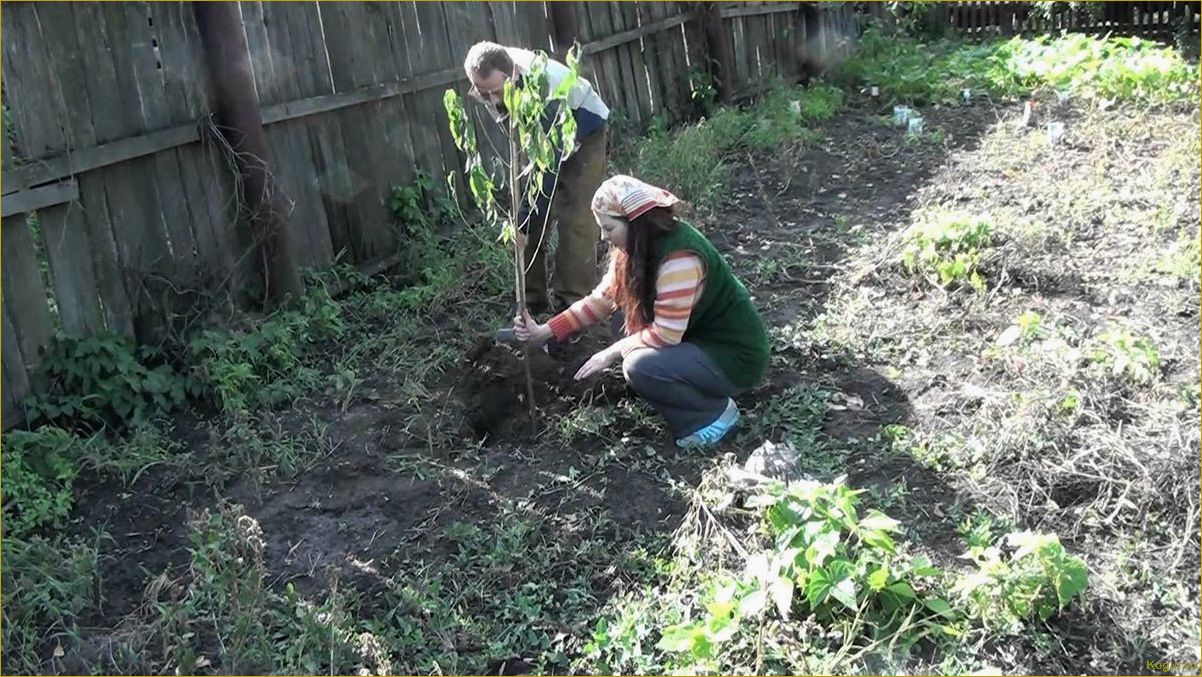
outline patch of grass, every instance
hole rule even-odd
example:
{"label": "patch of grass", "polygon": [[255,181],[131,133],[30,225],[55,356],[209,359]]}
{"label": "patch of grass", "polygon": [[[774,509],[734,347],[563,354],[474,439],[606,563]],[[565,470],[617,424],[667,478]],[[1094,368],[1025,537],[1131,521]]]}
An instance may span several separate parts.
{"label": "patch of grass", "polygon": [[1191,236],[1185,233],[1181,233],[1177,240],[1159,260],[1154,267],[1156,271],[1192,282],[1196,287],[1199,283],[1200,273],[1202,269],[1202,241],[1197,234]]}
{"label": "patch of grass", "polygon": [[358,629],[351,611],[351,599],[334,584],[320,602],[300,596],[289,583],[281,594],[268,587],[264,562],[265,538],[257,521],[236,504],[222,503],[214,510],[205,510],[191,517],[188,538],[191,557],[188,574],[172,592],[172,600],[161,600],[155,607],[157,615],[142,632],[148,634],[146,645],[152,649],[139,656],[144,669],[190,673],[206,669],[245,674],[274,673],[305,674],[388,674],[389,666],[376,635]]}
{"label": "patch of grass", "polygon": [[704,210],[713,208],[730,179],[730,164],[739,154],[761,150],[786,148],[813,142],[821,134],[810,125],[830,118],[843,107],[843,94],[837,87],[819,85],[809,88],[778,86],[769,89],[762,99],[746,108],[722,107],[709,118],[676,130],[669,130],[661,123],[652,126],[646,138],[635,148],[633,157],[619,160],[619,166],[631,164],[633,174],[656,185],[665,187]]}
{"label": "patch of grass", "polygon": [[264,417],[259,424],[237,420],[214,434],[210,444],[211,455],[204,460],[203,479],[212,486],[221,487],[232,478],[248,474],[257,481],[269,479],[284,480],[292,479],[315,467],[322,460],[334,452],[335,444],[326,435],[327,425],[314,418],[299,432],[289,432],[278,422],[273,423],[270,417]]}
{"label": "patch of grass", "polygon": [[171,423],[161,422],[137,424],[124,432],[114,434],[112,438],[84,446],[81,462],[85,468],[97,471],[105,475],[117,477],[126,486],[132,485],[148,470],[155,467],[166,466],[177,468],[185,467],[191,460],[192,454],[183,450],[184,445],[179,439],[172,437]]}
{"label": "patch of grass", "polygon": [[802,470],[829,475],[837,474],[843,466],[843,452],[831,445],[822,432],[823,423],[827,413],[831,393],[824,389],[811,386],[795,386],[771,398],[764,400],[747,414],[748,428],[739,440],[774,440],[791,443],[798,451],[798,461]]}
{"label": "patch of grass", "polygon": [[889,452],[911,458],[924,468],[940,471],[947,471],[973,467],[983,459],[981,451],[970,446],[965,439],[955,434],[929,435],[920,433],[903,425],[891,424],[883,428],[882,437],[888,441]]}
{"label": "patch of grass", "polygon": [[[22,537],[11,529],[11,521],[6,518],[3,545],[3,625],[4,666],[7,673],[50,674],[63,668],[55,662],[72,647],[80,632],[80,623],[85,614],[98,608],[102,601],[99,573],[100,545],[109,538],[99,530],[93,539],[69,538],[61,535]],[[5,461],[6,486],[11,470]]]}
{"label": "patch of grass", "polygon": [[1044,36],[972,43],[949,38],[925,42],[897,35],[888,35],[872,26],[858,39],[857,52],[843,67],[842,74],[857,86],[877,84],[888,99],[910,103],[955,103],[963,88],[991,93],[996,96],[1017,95],[1042,87],[1068,91],[1080,97],[1154,104],[1188,100],[1198,92],[1198,65],[1189,63],[1175,50],[1135,37],[1099,37],[1075,34],[1054,38]]}
{"label": "patch of grass", "polygon": [[981,292],[986,284],[979,270],[982,250],[990,245],[994,228],[989,221],[977,216],[950,213],[929,216],[905,231],[904,237],[908,244],[902,254],[901,261],[907,270],[927,276],[934,275],[939,285],[944,286],[966,283]]}
{"label": "patch of grass", "polygon": [[231,414],[246,414],[257,407],[269,407],[292,401],[317,387],[321,381],[318,370],[307,351],[321,341],[341,337],[347,329],[340,307],[322,286],[311,286],[297,308],[281,309],[243,329],[228,330],[206,329],[190,342],[189,349],[197,380],[203,384],[221,410]]}
{"label": "patch of grass", "polygon": [[596,406],[591,405],[574,409],[554,422],[558,434],[564,441],[569,442],[578,439],[598,436],[612,427],[616,418],[614,407],[608,405]]}

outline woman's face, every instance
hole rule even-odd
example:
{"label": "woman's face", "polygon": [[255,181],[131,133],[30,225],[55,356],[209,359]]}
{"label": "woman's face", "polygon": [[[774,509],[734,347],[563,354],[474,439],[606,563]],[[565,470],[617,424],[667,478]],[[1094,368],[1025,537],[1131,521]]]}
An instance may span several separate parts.
{"label": "woman's face", "polygon": [[611,245],[620,249],[624,249],[627,241],[628,222],[623,218],[594,212],[594,216],[600,228],[601,233],[600,235],[601,239]]}

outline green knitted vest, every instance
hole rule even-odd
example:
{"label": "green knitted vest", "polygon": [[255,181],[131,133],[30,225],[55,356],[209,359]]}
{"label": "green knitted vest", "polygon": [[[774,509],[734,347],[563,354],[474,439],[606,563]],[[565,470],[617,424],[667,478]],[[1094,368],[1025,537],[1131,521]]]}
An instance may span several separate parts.
{"label": "green knitted vest", "polygon": [[662,237],[655,244],[648,279],[655,280],[661,262],[672,252],[686,250],[696,253],[704,261],[705,271],[704,291],[693,307],[683,339],[702,348],[732,382],[741,389],[751,388],[757,384],[764,374],[768,363],[769,341],[764,324],[745,287],[736,277],[727,262],[702,233],[685,221],[678,221],[678,226],[673,232]]}

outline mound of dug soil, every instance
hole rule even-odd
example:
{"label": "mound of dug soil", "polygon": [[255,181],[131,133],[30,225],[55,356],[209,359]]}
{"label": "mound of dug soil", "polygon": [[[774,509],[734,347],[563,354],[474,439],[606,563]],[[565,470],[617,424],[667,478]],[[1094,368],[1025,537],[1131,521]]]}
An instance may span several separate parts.
{"label": "mound of dug soil", "polygon": [[476,439],[491,443],[504,440],[527,439],[538,430],[537,422],[531,420],[523,360],[528,361],[533,384],[535,406],[539,417],[565,413],[580,406],[592,403],[612,403],[624,394],[626,387],[621,377],[611,373],[593,376],[581,381],[575,380],[574,375],[593,354],[609,345],[608,335],[600,330],[581,335],[575,342],[551,342],[540,347],[524,348],[498,343],[490,337],[481,338],[467,353],[458,380],[463,386],[466,421]]}

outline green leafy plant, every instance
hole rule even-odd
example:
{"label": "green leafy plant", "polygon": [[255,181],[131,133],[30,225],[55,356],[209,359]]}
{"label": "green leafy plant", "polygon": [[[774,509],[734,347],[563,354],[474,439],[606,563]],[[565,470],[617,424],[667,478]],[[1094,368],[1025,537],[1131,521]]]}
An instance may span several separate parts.
{"label": "green leafy plant", "polygon": [[1067,553],[1056,535],[1027,532],[1015,532],[1007,535],[1005,542],[1014,551],[1008,554],[996,546],[975,545],[971,547],[967,556],[977,565],[977,571],[957,578],[951,593],[965,605],[970,616],[992,631],[1014,633],[1020,632],[1025,622],[1035,619],[1046,621],[1059,612],[1076,597],[1082,596],[1088,584],[1088,569],[1082,560]]}
{"label": "green leafy plant", "polygon": [[1044,338],[1048,334],[1049,330],[1044,323],[1041,315],[1033,311],[1026,311],[1017,318],[1016,323],[1019,328],[1022,337],[1031,340]]}
{"label": "green leafy plant", "polygon": [[1092,352],[1092,360],[1097,364],[1108,368],[1112,375],[1124,377],[1137,384],[1147,384],[1158,375],[1161,362],[1159,353],[1152,341],[1146,337],[1136,335],[1121,327],[1111,326],[1100,333],[1096,340],[1097,345]]}
{"label": "green leafy plant", "polygon": [[703,664],[713,658],[721,644],[730,640],[745,620],[756,618],[772,608],[781,619],[812,614],[822,624],[841,627],[851,640],[862,632],[876,638],[897,635],[897,644],[904,652],[930,633],[959,632],[944,622],[954,615],[947,601],[931,593],[930,580],[942,574],[925,559],[900,555],[894,538],[899,523],[875,509],[860,515],[857,506],[861,491],[848,488],[841,478],[831,483],[804,481],[787,485],[775,483],[747,499],[747,508],[764,508],[765,528],[771,545],[766,551],[748,555],[741,578],[719,577],[702,597],[704,612],[701,617],[665,628],[658,646],[663,650],[687,654]]}
{"label": "green leafy plant", "polygon": [[992,230],[990,223],[982,218],[959,214],[948,214],[927,219],[909,228],[904,235],[908,243],[901,256],[904,267],[911,272],[927,275],[935,275],[939,285],[944,286],[965,282],[980,292],[984,289],[985,282],[978,269],[982,250],[990,244]]}
{"label": "green leafy plant", "polygon": [[105,332],[81,339],[59,332],[56,336],[39,369],[50,385],[46,394],[26,399],[24,404],[31,420],[51,422],[64,427],[96,428],[106,426],[119,428],[169,412],[182,404],[188,394],[197,392],[197,385],[176,371],[165,359],[161,351],[147,344],[138,348],[130,337]]}
{"label": "green leafy plant", "polygon": [[3,435],[3,524],[5,537],[22,538],[36,530],[64,527],[74,501],[74,482],[80,471],[80,459],[86,447],[97,443],[97,437],[81,438],[64,429],[51,426],[43,426],[34,431],[15,430]]}
{"label": "green leafy plant", "polygon": [[709,115],[715,108],[717,100],[717,83],[709,72],[699,67],[695,66],[689,70],[688,77],[690,84],[690,99],[692,103],[694,117],[701,117]]}
{"label": "green leafy plant", "polygon": [[272,406],[292,400],[320,384],[317,369],[305,363],[304,354],[307,348],[318,341],[341,336],[346,328],[339,306],[322,286],[309,288],[298,307],[277,310],[253,329],[242,331],[205,330],[191,341],[189,347],[196,380],[204,385],[224,412],[245,412],[256,406]]}

